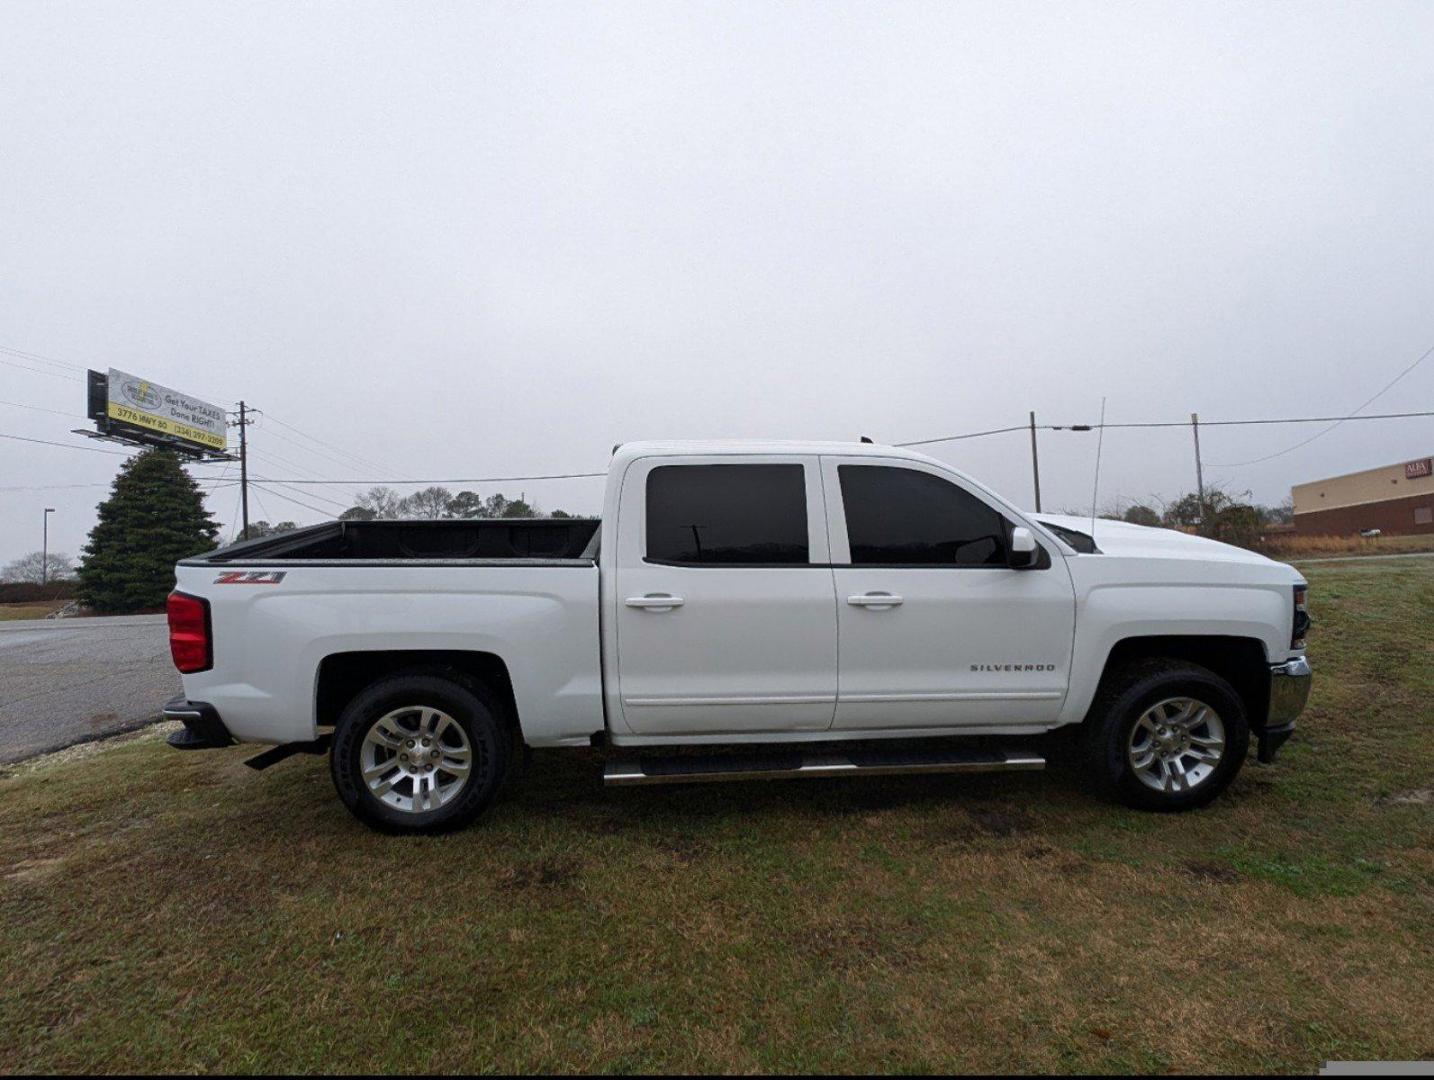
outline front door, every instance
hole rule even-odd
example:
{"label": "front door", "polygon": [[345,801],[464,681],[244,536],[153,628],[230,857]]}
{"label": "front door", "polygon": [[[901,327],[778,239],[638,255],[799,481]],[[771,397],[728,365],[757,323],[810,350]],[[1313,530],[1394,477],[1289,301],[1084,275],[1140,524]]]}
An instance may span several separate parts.
{"label": "front door", "polygon": [[615,607],[620,707],[626,728],[634,734],[657,736],[709,736],[825,730],[833,723],[837,683],[836,613],[819,464],[817,457],[717,456],[711,458],[637,459],[624,476],[620,502]]}
{"label": "front door", "polygon": [[1062,555],[1046,551],[1035,569],[1013,570],[1007,566],[1007,539],[1013,522],[999,506],[932,464],[868,458],[822,458],[829,507],[839,629],[839,693],[835,729],[914,729],[1024,725],[1055,722],[1068,686],[1074,624],[1074,589]]}

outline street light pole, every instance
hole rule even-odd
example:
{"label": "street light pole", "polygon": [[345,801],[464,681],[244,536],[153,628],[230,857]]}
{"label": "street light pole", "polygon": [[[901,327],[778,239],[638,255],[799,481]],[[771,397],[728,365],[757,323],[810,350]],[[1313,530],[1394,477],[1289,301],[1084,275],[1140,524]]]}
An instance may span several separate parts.
{"label": "street light pole", "polygon": [[44,526],[43,531],[42,549],[41,582],[42,586],[47,583],[48,559],[48,516],[56,510],[53,508],[44,508],[43,519]]}

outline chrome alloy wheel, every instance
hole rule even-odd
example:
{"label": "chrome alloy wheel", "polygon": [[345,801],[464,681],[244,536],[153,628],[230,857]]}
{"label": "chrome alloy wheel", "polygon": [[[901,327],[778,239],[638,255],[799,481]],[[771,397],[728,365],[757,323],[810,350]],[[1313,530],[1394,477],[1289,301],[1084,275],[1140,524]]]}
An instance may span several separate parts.
{"label": "chrome alloy wheel", "polygon": [[363,778],[370,792],[388,806],[409,813],[433,811],[453,800],[467,784],[473,764],[473,749],[465,729],[451,715],[429,706],[411,706],[394,710],[377,719],[368,729],[361,748],[360,763]]}
{"label": "chrome alloy wheel", "polygon": [[1158,702],[1143,713],[1132,728],[1127,747],[1127,760],[1135,774],[1146,786],[1163,793],[1174,794],[1193,790],[1212,775],[1222,758],[1225,746],[1225,728],[1217,712],[1206,703],[1190,698],[1171,698]]}

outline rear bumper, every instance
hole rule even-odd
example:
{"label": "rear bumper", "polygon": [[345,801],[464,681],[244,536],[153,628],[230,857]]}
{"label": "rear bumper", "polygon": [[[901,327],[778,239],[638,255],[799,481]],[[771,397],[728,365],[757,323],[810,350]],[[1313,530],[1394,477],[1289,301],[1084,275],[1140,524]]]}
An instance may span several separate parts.
{"label": "rear bumper", "polygon": [[1270,667],[1269,704],[1264,724],[1255,731],[1258,742],[1258,759],[1263,763],[1273,762],[1277,751],[1293,734],[1297,717],[1303,712],[1309,696],[1313,670],[1305,657],[1297,657]]}
{"label": "rear bumper", "polygon": [[222,748],[235,744],[234,740],[215,708],[208,703],[190,701],[181,694],[167,702],[162,710],[165,720],[178,720],[184,724],[184,729],[171,735],[167,741],[173,748],[185,750]]}

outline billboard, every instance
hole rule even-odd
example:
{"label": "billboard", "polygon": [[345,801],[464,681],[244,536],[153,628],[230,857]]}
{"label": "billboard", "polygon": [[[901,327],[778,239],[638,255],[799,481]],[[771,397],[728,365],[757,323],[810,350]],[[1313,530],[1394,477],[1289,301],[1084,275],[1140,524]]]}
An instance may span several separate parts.
{"label": "billboard", "polygon": [[89,416],[97,421],[100,432],[109,436],[195,449],[208,453],[224,453],[227,443],[226,414],[222,408],[167,387],[111,367],[106,376],[94,371],[89,372]]}
{"label": "billboard", "polygon": [[1434,459],[1427,458],[1406,463],[1404,467],[1406,479],[1415,479],[1429,476],[1434,473]]}

